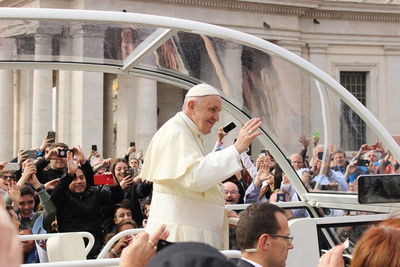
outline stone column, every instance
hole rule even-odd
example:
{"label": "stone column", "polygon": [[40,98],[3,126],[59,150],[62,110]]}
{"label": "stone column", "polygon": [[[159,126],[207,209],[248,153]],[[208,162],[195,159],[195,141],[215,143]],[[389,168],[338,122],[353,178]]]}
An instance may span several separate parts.
{"label": "stone column", "polygon": [[[47,131],[52,130],[52,86],[53,88],[52,70],[34,70],[33,79],[33,93],[32,116],[32,146],[36,147],[40,146],[42,140],[46,135]],[[35,59],[37,60],[46,59],[46,56],[51,55],[52,49],[52,43],[51,36],[45,33],[37,33],[35,36]]]}
{"label": "stone column", "polygon": [[72,135],[74,131],[72,129],[72,102],[71,104],[72,96],[72,71],[66,71],[60,70],[59,73],[58,93],[58,102],[57,127],[56,140],[59,142],[63,142],[67,144],[70,144],[72,140]]}
{"label": "stone column", "polygon": [[[278,72],[279,76],[279,92],[275,95],[276,99],[273,103],[277,104],[276,113],[276,120],[281,121],[287,118],[296,118],[291,120],[290,124],[286,125],[281,123],[276,124],[277,131],[283,144],[288,151],[296,151],[298,146],[293,140],[297,140],[301,134],[308,134],[310,132],[307,117],[298,116],[298,115],[308,111],[310,105],[309,94],[307,91],[311,87],[307,86],[309,81],[308,77],[296,66],[271,54],[271,56],[273,65]],[[276,43],[278,45],[290,51],[299,56],[301,56],[302,48],[304,47],[304,43],[296,40],[283,40]]]}
{"label": "stone column", "polygon": [[153,80],[142,78],[136,78],[136,106],[135,110],[136,120],[135,126],[136,138],[137,139],[136,143],[137,149],[142,150],[145,152],[153,136],[157,130],[157,82]]}
{"label": "stone column", "polygon": [[[71,82],[69,86],[71,87],[70,104],[71,118],[70,133],[71,138],[68,145],[80,145],[85,153],[95,144],[101,148],[103,144],[103,89],[104,73],[91,72],[73,71],[71,74]],[[102,28],[94,27],[79,23],[75,23],[71,28],[73,51],[76,51],[76,56],[81,58],[83,62],[86,58],[103,58],[103,52],[104,34]]]}
{"label": "stone column", "polygon": [[[306,134],[310,136],[317,130],[321,132],[321,138],[319,144],[323,144],[323,132],[324,128],[322,119],[322,115],[321,98],[315,83],[315,79],[308,79],[311,84],[309,84],[310,91],[310,95],[304,95],[302,100],[311,104],[303,106],[303,114],[309,114],[309,119],[310,125],[305,126],[311,130]],[[309,61],[321,69],[326,71],[326,55],[327,45],[323,44],[309,44]],[[341,136],[338,131],[336,135]],[[339,132],[340,128],[335,127]]]}
{"label": "stone column", "polygon": [[[73,132],[71,128],[72,124],[72,71],[60,70],[58,73],[58,82],[57,87],[58,99],[57,122],[57,129],[56,140],[68,144],[70,144],[72,140],[72,136]],[[60,39],[60,60],[69,60],[69,57],[72,53],[72,48],[73,44],[72,40],[72,36],[67,33],[68,32],[63,32],[63,38]]]}
{"label": "stone column", "polygon": [[113,74],[105,74],[104,81],[104,108],[103,112],[104,116],[103,136],[104,140],[103,145],[103,150],[102,148],[104,159],[109,157],[116,158],[115,149],[115,144],[116,136],[114,136],[114,101],[113,97],[114,93],[114,86],[117,84],[116,81],[117,76]]}
{"label": "stone column", "polygon": [[19,149],[30,149],[32,146],[32,109],[33,87],[33,70],[19,70],[19,95],[18,106],[19,126],[18,124],[19,132]]}
{"label": "stone column", "polygon": [[[13,125],[14,115],[14,99],[13,70],[0,70],[0,111],[0,137],[0,161],[9,160],[13,155],[14,129]],[[2,38],[0,41],[0,59],[10,59],[10,56],[12,56],[11,51],[13,51],[14,44],[14,40]]]}
{"label": "stone column", "polygon": [[137,147],[139,143],[136,137],[135,129],[135,121],[137,117],[136,110],[136,79],[134,76],[126,74],[127,75],[118,75],[118,91],[116,111],[116,117],[114,122],[116,123],[116,157],[123,157],[126,151],[129,146],[129,142],[136,142]]}
{"label": "stone column", "polygon": [[242,82],[242,67],[241,60],[242,50],[242,46],[234,43],[225,41],[224,43],[223,50],[222,65],[223,65],[225,77],[228,81],[228,88],[222,88],[226,94],[230,95],[234,101],[234,104],[241,108],[243,107]]}
{"label": "stone column", "polygon": [[392,135],[400,135],[400,120],[398,114],[397,105],[387,105],[387,103],[393,103],[393,99],[400,99],[400,77],[399,73],[400,65],[400,46],[385,46],[386,62],[386,72],[387,90],[379,90],[378,98],[381,96],[380,102],[378,99],[378,107],[387,107],[385,108],[380,108],[377,110],[385,110],[386,114],[377,114],[378,119],[382,120],[384,125]]}

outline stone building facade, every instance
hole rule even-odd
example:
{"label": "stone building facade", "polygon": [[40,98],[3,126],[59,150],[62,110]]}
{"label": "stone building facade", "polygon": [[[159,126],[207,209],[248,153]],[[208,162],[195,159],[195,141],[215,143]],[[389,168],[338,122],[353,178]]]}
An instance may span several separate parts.
{"label": "stone building facade", "polygon": [[[379,1],[277,0],[266,1],[256,0],[119,0],[38,0],[34,1],[8,0],[0,2],[0,6],[21,7],[81,9],[93,10],[122,11],[168,16],[205,22],[230,28],[251,34],[279,45],[308,60],[339,81],[343,74],[360,75],[365,82],[365,88],[360,97],[368,108],[393,135],[400,135],[400,119],[395,108],[400,95],[400,1]],[[0,122],[2,126],[0,144],[0,159],[8,159],[20,149],[27,149],[33,146],[38,146],[48,130],[55,128],[59,140],[71,145],[80,144],[86,152],[92,144],[97,144],[105,156],[119,157],[123,155],[130,141],[135,141],[139,149],[145,150],[153,134],[165,121],[180,109],[185,91],[167,84],[133,76],[63,70],[57,71],[39,70],[1,70],[0,98]],[[75,30],[78,39],[80,34],[90,35],[92,42],[80,42],[81,49],[90,51],[94,56],[103,50],[103,42],[96,42],[103,34],[80,28],[78,24]],[[37,33],[35,51],[39,54],[49,53],[40,50],[49,39],[52,29],[51,25],[41,25],[44,31]],[[221,125],[231,120],[227,117],[222,120]],[[1,46],[13,45],[2,41]],[[208,145],[212,146],[213,140],[208,140]],[[49,103],[55,103],[55,111]],[[99,46],[93,48],[93,42]]]}

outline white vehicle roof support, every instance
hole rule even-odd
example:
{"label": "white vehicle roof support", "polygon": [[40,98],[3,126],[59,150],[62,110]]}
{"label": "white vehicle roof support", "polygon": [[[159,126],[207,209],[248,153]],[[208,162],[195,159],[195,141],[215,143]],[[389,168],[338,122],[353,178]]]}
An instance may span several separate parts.
{"label": "white vehicle roof support", "polygon": [[154,51],[163,43],[167,40],[172,36],[174,32],[169,29],[158,29],[149,36],[142,42],[139,45],[128,57],[124,62],[124,66],[122,67],[122,71],[127,71],[137,65],[141,59],[143,59],[145,56]]}

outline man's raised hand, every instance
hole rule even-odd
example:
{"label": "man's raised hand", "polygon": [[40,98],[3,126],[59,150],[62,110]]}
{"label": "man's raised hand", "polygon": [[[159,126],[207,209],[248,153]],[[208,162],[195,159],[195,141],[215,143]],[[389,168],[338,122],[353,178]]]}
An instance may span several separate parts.
{"label": "man's raised hand", "polygon": [[245,123],[245,125],[240,129],[238,137],[234,145],[240,154],[244,152],[249,146],[256,137],[262,134],[262,132],[256,130],[261,126],[261,122],[262,123],[260,118],[254,118]]}

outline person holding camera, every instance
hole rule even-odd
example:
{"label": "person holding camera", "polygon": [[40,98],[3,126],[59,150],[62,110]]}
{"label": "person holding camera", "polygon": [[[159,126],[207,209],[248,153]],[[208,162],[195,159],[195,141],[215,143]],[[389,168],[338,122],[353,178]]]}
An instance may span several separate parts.
{"label": "person holding camera", "polygon": [[137,225],[141,226],[144,219],[145,218],[142,212],[141,206],[139,200],[146,197],[150,196],[152,189],[152,183],[148,181],[144,181],[142,182],[138,175],[137,171],[129,167],[128,163],[125,159],[116,159],[111,168],[111,172],[114,176],[124,191],[124,198],[129,199],[132,204],[132,216],[133,220],[137,223]]}
{"label": "person holding camera", "polygon": [[92,249],[88,255],[88,258],[94,258],[100,250],[103,242],[102,224],[103,214],[103,207],[107,205],[113,205],[122,201],[123,197],[123,190],[115,180],[113,185],[109,185],[110,191],[102,190],[97,187],[92,186],[86,181],[91,180],[93,181],[93,177],[87,177],[78,163],[74,158],[72,152],[68,151],[66,156],[67,170],[60,180],[59,184],[53,189],[51,197],[57,209],[57,216],[58,228],[60,232],[69,232],[86,231],[91,233],[95,238],[95,243]]}
{"label": "person holding camera", "polygon": [[312,181],[317,185],[313,188],[317,190],[324,189],[328,189],[336,191],[347,191],[349,186],[346,180],[344,175],[339,171],[335,171],[330,168],[331,154],[323,145],[319,145],[314,148],[313,152],[312,165],[311,170],[315,176],[313,177]]}
{"label": "person holding camera", "polygon": [[37,175],[38,179],[41,183],[45,185],[46,189],[50,191],[55,187],[61,177],[66,174],[67,168],[67,152],[70,150],[75,160],[80,164],[82,172],[84,173],[87,178],[87,183],[90,185],[94,185],[93,178],[94,173],[89,161],[86,160],[84,154],[79,146],[69,148],[66,144],[62,143],[53,143],[46,151],[44,157],[39,160],[35,163],[37,170]]}

